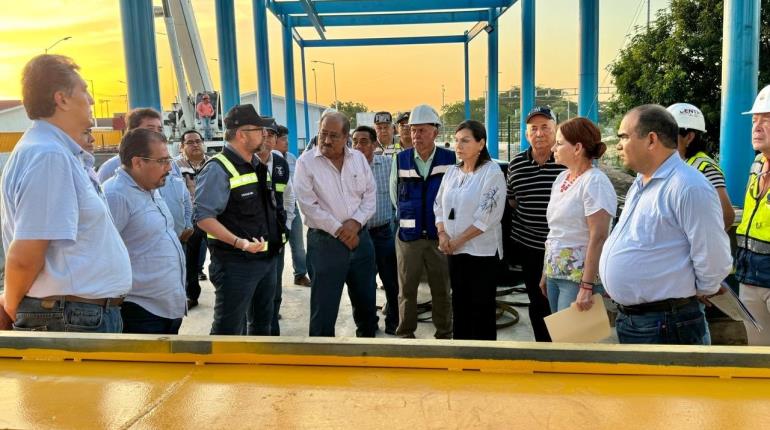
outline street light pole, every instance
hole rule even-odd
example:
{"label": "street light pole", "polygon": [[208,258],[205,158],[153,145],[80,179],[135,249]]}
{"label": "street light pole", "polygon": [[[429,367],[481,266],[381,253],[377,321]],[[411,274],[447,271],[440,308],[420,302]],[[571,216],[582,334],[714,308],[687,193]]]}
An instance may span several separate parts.
{"label": "street light pole", "polygon": [[313,60],[312,63],[318,63],[322,64],[331,65],[333,69],[333,85],[334,91],[335,105],[335,109],[339,110],[339,101],[337,95],[336,74],[336,70],[335,63],[333,62],[328,62],[317,60]]}
{"label": "street light pole", "polygon": [[67,36],[65,37],[60,39],[55,42],[47,48],[45,49],[44,53],[47,54],[48,52],[48,51],[61,42],[64,41],[71,39],[71,36]]}
{"label": "street light pole", "polygon": [[317,79],[316,69],[312,67],[312,71],[314,76],[314,85],[315,99],[315,103],[318,104]]}

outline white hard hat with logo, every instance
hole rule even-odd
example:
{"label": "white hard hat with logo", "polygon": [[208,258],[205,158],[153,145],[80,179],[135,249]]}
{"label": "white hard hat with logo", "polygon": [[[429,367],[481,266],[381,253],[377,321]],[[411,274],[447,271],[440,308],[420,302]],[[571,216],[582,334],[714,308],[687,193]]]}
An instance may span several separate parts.
{"label": "white hard hat with logo", "polygon": [[680,129],[686,129],[697,130],[705,133],[706,132],[704,116],[700,110],[694,105],[686,103],[676,103],[666,108],[674,117]]}
{"label": "white hard hat with logo", "polygon": [[755,100],[753,105],[752,110],[742,113],[746,115],[751,114],[770,113],[770,85],[766,86],[760,91]]}
{"label": "white hard hat with logo", "polygon": [[435,109],[430,106],[426,104],[422,104],[417,106],[411,110],[411,114],[409,118],[409,125],[431,124],[437,126],[437,127],[441,125],[441,121],[439,116]]}

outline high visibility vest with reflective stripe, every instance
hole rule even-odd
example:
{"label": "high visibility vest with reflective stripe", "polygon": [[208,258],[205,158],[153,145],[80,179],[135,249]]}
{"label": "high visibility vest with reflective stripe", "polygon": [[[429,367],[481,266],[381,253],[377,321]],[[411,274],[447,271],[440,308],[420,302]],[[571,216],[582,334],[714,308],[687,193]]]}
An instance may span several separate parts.
{"label": "high visibility vest with reflective stripe", "polygon": [[745,197],[743,214],[741,222],[736,231],[737,245],[750,251],[760,254],[770,255],[770,207],[769,192],[759,198],[755,198],[759,191],[759,175],[761,174],[763,165],[766,161],[765,157],[761,153],[755,159],[752,165],[749,180]]}
{"label": "high visibility vest with reflective stripe", "polygon": [[699,151],[694,155],[687,159],[686,163],[702,172],[704,172],[707,167],[710,166],[714,168],[720,172],[724,177],[724,174],[716,161],[709,157],[705,152]]}

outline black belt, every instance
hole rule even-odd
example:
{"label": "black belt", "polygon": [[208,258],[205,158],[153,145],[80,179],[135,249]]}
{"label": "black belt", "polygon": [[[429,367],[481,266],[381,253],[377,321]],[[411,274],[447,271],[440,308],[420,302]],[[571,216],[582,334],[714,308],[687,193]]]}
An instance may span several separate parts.
{"label": "black belt", "polygon": [[660,312],[673,311],[693,303],[697,303],[697,298],[694,296],[686,298],[675,298],[652,302],[645,303],[634,305],[625,305],[617,304],[617,308],[624,314],[640,314],[654,312]]}
{"label": "black belt", "polygon": [[116,307],[121,305],[124,301],[124,297],[110,298],[105,298],[93,299],[70,295],[63,296],[52,296],[40,298],[42,308],[51,309],[56,302],[62,302],[60,303],[70,302],[90,304],[98,305],[104,307]]}

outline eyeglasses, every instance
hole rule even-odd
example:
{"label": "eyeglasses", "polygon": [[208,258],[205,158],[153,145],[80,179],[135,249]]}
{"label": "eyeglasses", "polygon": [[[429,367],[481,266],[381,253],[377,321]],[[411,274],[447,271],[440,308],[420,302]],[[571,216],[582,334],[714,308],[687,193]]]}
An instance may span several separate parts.
{"label": "eyeglasses", "polygon": [[162,158],[158,159],[146,157],[138,157],[144,160],[156,162],[158,164],[162,166],[169,165],[173,162],[173,158]]}
{"label": "eyeglasses", "polygon": [[274,130],[270,129],[265,129],[265,132],[266,136],[271,137],[276,137],[277,135],[277,134]]}

